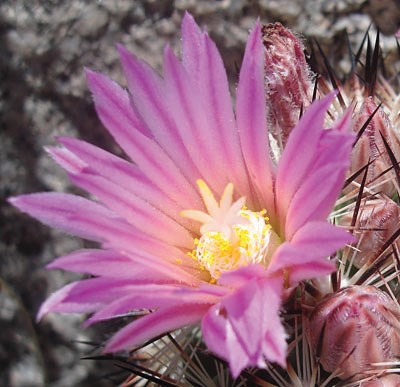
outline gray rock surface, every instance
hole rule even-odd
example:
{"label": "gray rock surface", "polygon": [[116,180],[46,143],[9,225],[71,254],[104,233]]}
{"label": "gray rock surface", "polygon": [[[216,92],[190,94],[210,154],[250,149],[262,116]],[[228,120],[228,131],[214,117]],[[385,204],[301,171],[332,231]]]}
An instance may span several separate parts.
{"label": "gray rock surface", "polygon": [[[359,43],[372,18],[386,34],[393,34],[400,25],[399,1],[329,0],[201,0],[72,0],[3,0],[0,4],[0,284],[0,385],[15,387],[48,385],[54,387],[83,386],[113,386],[123,379],[120,375],[111,380],[103,376],[118,370],[110,364],[79,359],[93,348],[89,345],[79,344],[78,340],[100,343],[106,335],[98,329],[83,330],[80,326],[81,316],[50,315],[37,325],[34,321],[39,305],[48,294],[74,278],[69,274],[45,271],[43,266],[54,257],[89,244],[42,226],[10,207],[5,200],[8,196],[44,190],[76,192],[60,169],[55,166],[43,150],[43,146],[54,144],[57,135],[76,136],[113,151],[119,152],[95,116],[83,70],[85,66],[108,74],[114,79],[124,84],[114,43],[123,43],[137,55],[161,70],[162,48],[168,41],[177,51],[179,44],[179,26],[185,9],[191,12],[199,23],[206,27],[221,50],[231,80],[234,86],[248,31],[258,17],[264,22],[279,21],[309,38],[317,38],[339,70],[346,70],[347,62],[342,60],[347,51],[344,37],[347,30],[352,45]],[[383,43],[386,51],[395,50],[394,37],[386,37]]]}

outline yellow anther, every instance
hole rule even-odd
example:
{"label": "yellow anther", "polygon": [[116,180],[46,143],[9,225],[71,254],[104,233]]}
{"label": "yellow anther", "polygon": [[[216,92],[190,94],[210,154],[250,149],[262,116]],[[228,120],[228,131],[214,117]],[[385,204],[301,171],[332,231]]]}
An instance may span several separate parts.
{"label": "yellow anther", "polygon": [[181,212],[183,216],[201,223],[200,232],[200,238],[194,238],[195,248],[186,254],[192,258],[198,261],[200,267],[208,270],[214,281],[223,273],[253,263],[268,264],[271,253],[270,242],[272,236],[274,250],[279,239],[270,226],[265,209],[255,212],[247,209],[244,196],[233,203],[233,184],[229,183],[225,188],[219,204],[204,180],[199,179],[197,182],[207,213],[197,210],[188,210]]}

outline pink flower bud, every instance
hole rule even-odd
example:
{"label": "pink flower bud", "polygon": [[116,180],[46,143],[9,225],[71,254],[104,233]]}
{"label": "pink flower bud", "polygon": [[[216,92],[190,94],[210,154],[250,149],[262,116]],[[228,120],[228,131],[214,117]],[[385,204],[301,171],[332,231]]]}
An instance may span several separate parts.
{"label": "pink flower bud", "polygon": [[392,374],[388,374],[381,377],[366,381],[361,383],[359,387],[396,387],[400,386],[400,375]]}
{"label": "pink flower bud", "polygon": [[365,374],[366,370],[376,370],[377,375],[382,371],[382,367],[374,367],[373,363],[396,361],[400,353],[400,309],[398,304],[387,294],[372,286],[350,286],[327,296],[314,308],[308,319],[306,330],[313,351],[320,363],[327,372],[339,372],[339,378],[357,380],[366,376],[371,376],[371,373]]}
{"label": "pink flower bud", "polygon": [[[376,199],[363,202],[360,207],[354,233],[358,240],[355,244],[357,251],[353,262],[355,266],[359,268],[368,262],[372,262],[385,243],[397,230],[400,224],[400,207],[393,201],[389,199]],[[340,221],[343,226],[350,226],[353,214],[351,213],[344,216]],[[394,242],[400,249],[400,240]]]}
{"label": "pink flower bud", "polygon": [[284,145],[290,132],[299,120],[301,110],[306,108],[311,104],[313,86],[311,80],[311,72],[306,62],[304,52],[304,47],[301,41],[289,30],[279,23],[264,25],[262,29],[263,41],[265,49],[265,71],[266,97],[268,117],[272,134],[277,138],[280,145]]}
{"label": "pink flower bud", "polygon": [[[391,197],[396,191],[396,179],[394,171],[391,170],[383,174],[382,173],[393,166],[387,147],[389,147],[396,159],[400,160],[400,140],[393,126],[381,107],[374,115],[377,106],[371,97],[366,99],[354,117],[354,130],[358,133],[372,115],[373,115],[364,132],[355,145],[352,155],[350,174],[357,172],[370,161],[372,161],[368,169],[367,182],[368,186],[374,186],[379,185],[373,190],[376,192],[382,192]],[[363,176],[362,174],[355,180],[360,184]],[[387,144],[383,141],[382,136],[383,136]]]}

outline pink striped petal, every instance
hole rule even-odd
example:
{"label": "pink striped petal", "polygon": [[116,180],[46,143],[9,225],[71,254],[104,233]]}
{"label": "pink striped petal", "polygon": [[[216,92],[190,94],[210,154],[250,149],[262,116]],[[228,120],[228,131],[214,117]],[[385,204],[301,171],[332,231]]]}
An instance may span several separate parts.
{"label": "pink striped petal", "polygon": [[200,64],[202,59],[203,53],[203,34],[199,27],[192,16],[186,11],[182,21],[181,32],[182,30],[182,61],[184,66],[189,74],[190,74],[196,79],[196,83],[199,83],[200,73]]}
{"label": "pink striped petal", "polygon": [[121,147],[135,162],[147,177],[157,185],[163,192],[185,208],[196,208],[196,206],[201,206],[201,201],[197,191],[187,181],[180,170],[168,156],[161,147],[143,133],[146,130],[141,130],[127,122],[121,121],[120,117],[124,117],[125,111],[118,107],[122,104],[125,106],[130,103],[128,94],[120,88],[117,84],[100,74],[92,72],[87,73],[88,84],[92,92],[97,113],[101,120]]}
{"label": "pink striped petal", "polygon": [[[53,311],[58,311],[58,305],[61,304],[66,295],[70,291],[72,291],[77,284],[77,282],[74,282],[63,287],[46,299],[46,300],[41,306],[36,317],[36,321],[40,321],[44,316]],[[71,308],[65,307],[64,313],[90,313],[95,311],[101,307],[102,303],[98,302],[99,303],[82,304],[69,305]]]}
{"label": "pink striped petal", "polygon": [[43,303],[38,313],[37,318],[39,320],[45,315],[51,312],[80,313],[84,312],[87,313],[92,312],[111,302],[117,298],[122,297],[129,292],[129,288],[133,285],[127,280],[112,279],[100,278],[91,279],[78,281],[65,286],[54,293]]}
{"label": "pink striped petal", "polygon": [[169,112],[168,101],[165,94],[165,88],[162,80],[150,66],[137,59],[122,46],[119,46],[120,58],[129,87],[131,98],[135,108],[140,111],[141,117],[151,131],[155,140],[175,163],[180,169],[185,177],[190,181],[194,181],[200,174],[194,165],[189,153],[185,147],[177,129],[177,125]]}
{"label": "pink striped petal", "polygon": [[310,253],[310,255],[315,255],[326,256],[334,253],[339,248],[354,241],[354,237],[349,232],[330,223],[321,221],[313,221],[308,223],[296,232],[291,241],[291,244],[304,247],[306,251]]}
{"label": "pink striped petal", "polygon": [[[211,307],[205,315],[202,320],[201,326],[203,338],[207,344],[208,349],[222,357],[229,353],[227,341],[228,331],[230,328],[227,323],[226,319],[220,317],[226,313],[223,306],[219,303]],[[246,355],[242,348],[238,347],[234,354],[237,358],[235,364],[246,366]]]}
{"label": "pink striped petal", "polygon": [[[329,251],[333,254],[332,249],[325,249],[322,243],[309,252],[307,250],[298,250],[308,247],[308,243],[298,243],[296,244],[288,242],[283,243],[274,256],[269,268],[268,266],[268,271],[271,275],[282,270],[286,270],[290,271],[293,267],[312,264],[317,264],[320,262],[328,262],[329,252],[321,256],[321,252]],[[334,271],[334,266],[330,260],[330,272]],[[307,251],[305,254],[304,251]]]}
{"label": "pink striped petal", "polygon": [[[133,253],[129,255],[130,259],[150,272],[154,270],[156,279],[160,275],[164,276],[171,281],[192,286],[198,285],[205,280],[209,280],[205,271],[198,267],[198,264],[181,251],[178,251],[167,253],[168,249],[164,249],[164,255],[158,255],[139,250],[133,251],[136,249],[132,247]],[[117,249],[118,245],[113,247]]]}
{"label": "pink striped petal", "polygon": [[[201,32],[191,15],[186,14],[183,20],[182,29],[183,63],[188,72],[193,78],[198,87],[196,97],[201,102],[205,104],[206,115],[205,120],[211,124],[214,124],[215,136],[221,136],[222,139],[229,140],[231,136],[235,139],[237,150],[240,150],[236,131],[234,125],[234,117],[226,72],[220,55],[215,45],[206,33]],[[236,149],[231,149],[230,152],[234,151]],[[232,165],[239,165],[238,162]],[[228,145],[233,145],[230,141]],[[237,159],[237,155],[232,158]]]}
{"label": "pink striped petal", "polygon": [[229,179],[230,170],[223,167],[228,164],[222,147],[215,137],[215,128],[208,121],[204,119],[204,108],[199,102],[197,98],[193,98],[193,91],[196,90],[196,86],[191,76],[175,56],[171,49],[167,46],[165,50],[164,61],[164,76],[166,87],[167,98],[171,113],[177,123],[179,122],[178,129],[187,149],[201,174],[198,178],[203,178],[215,192],[222,193],[225,187],[233,179]]}
{"label": "pink striped petal", "polygon": [[130,226],[125,222],[103,206],[87,199],[74,195],[51,192],[49,193],[38,193],[20,196],[9,199],[11,203],[22,211],[27,213],[33,217],[50,226],[58,228],[74,235],[80,236],[86,239],[97,241],[103,241],[118,235],[120,232],[124,235],[129,235],[129,231],[134,232],[134,228],[130,230]]}
{"label": "pink striped petal", "polygon": [[181,327],[194,324],[201,320],[202,316],[206,313],[210,306],[206,304],[197,305],[185,304],[181,304],[176,306],[168,307],[160,309],[146,316],[140,318],[126,326],[115,335],[111,339],[104,348],[104,352],[114,352],[125,349],[128,350],[133,348],[156,336]]}
{"label": "pink striped petal", "polygon": [[285,238],[290,241],[297,230],[308,222],[325,219],[327,218],[342,187],[346,168],[342,163],[332,163],[332,162],[312,173],[310,176],[305,178],[305,180],[293,197],[288,209],[285,230]]}
{"label": "pink striped petal", "polygon": [[72,173],[79,173],[83,169],[87,167],[87,164],[74,154],[65,148],[55,147],[45,147],[45,149],[54,161],[66,171]]}
{"label": "pink striped petal", "polygon": [[70,175],[70,180],[76,185],[84,189],[97,197],[103,203],[121,217],[144,233],[154,238],[165,242],[165,243],[190,250],[194,248],[193,238],[188,231],[172,219],[139,197],[134,196],[128,191],[107,179],[100,176],[84,171],[78,175]]}
{"label": "pink striped petal", "polygon": [[239,83],[237,93],[236,112],[238,129],[244,158],[246,162],[250,180],[257,192],[262,204],[267,210],[268,215],[272,223],[274,223],[275,214],[274,193],[273,187],[275,174],[272,164],[269,151],[267,120],[264,81],[264,51],[261,39],[260,23],[257,23],[248,40],[240,74]]}
{"label": "pink striped petal", "polygon": [[[144,174],[137,166],[87,142],[72,138],[62,137],[57,138],[66,148],[50,148],[50,153],[52,157],[57,156],[60,151],[64,154],[69,153],[75,160],[79,160],[81,168],[77,168],[70,170],[67,165],[59,164],[69,172],[74,173],[78,173],[85,167],[89,167],[94,172],[125,188],[136,195],[147,199],[152,205],[161,201],[166,203],[163,207],[171,207],[171,211],[177,213],[182,210],[182,207],[173,201],[167,196],[148,178]],[[55,161],[59,163],[58,157]]]}
{"label": "pink striped petal", "polygon": [[350,164],[350,157],[349,157],[355,137],[351,130],[351,125],[352,111],[349,109],[339,121],[330,129],[324,130],[317,149],[315,163],[313,163],[313,168],[317,169],[331,162],[340,162],[347,166]]}
{"label": "pink striped petal", "polygon": [[[332,129],[323,131],[315,153],[316,155],[315,159],[310,167],[309,174],[305,176],[298,190],[294,195],[287,213],[285,232],[286,239],[289,241],[296,230],[308,221],[319,220],[326,219],[330,212],[342,188],[346,170],[348,169],[350,162],[350,154],[354,136],[349,134],[350,116],[349,111],[342,120]],[[325,182],[321,185],[321,181]]]}
{"label": "pink striped petal", "polygon": [[88,320],[84,325],[89,325],[99,321],[113,318],[117,315],[125,313],[132,310],[141,309],[155,309],[161,307],[168,307],[180,304],[214,304],[219,301],[220,297],[197,289],[185,288],[177,286],[161,284],[156,284],[152,285],[140,285],[135,288],[130,289],[129,295],[116,300],[107,306],[103,307]]}
{"label": "pink striped petal", "polygon": [[218,280],[218,284],[225,287],[232,288],[236,289],[241,287],[254,280],[259,279],[265,278],[266,274],[266,269],[264,265],[258,264],[252,264],[240,267],[239,269],[227,272],[222,273]]}
{"label": "pink striped petal", "polygon": [[132,262],[127,256],[123,255],[116,251],[110,250],[104,250],[89,249],[85,250],[79,250],[67,255],[56,258],[50,263],[46,267],[50,269],[61,269],[81,273],[85,273],[97,276],[118,277],[123,276],[129,277],[133,274],[132,269]]}
{"label": "pink striped petal", "polygon": [[280,195],[277,199],[278,213],[281,225],[281,233],[283,231],[288,208],[294,195],[302,183],[309,173],[316,156],[315,153],[322,134],[324,119],[325,114],[333,98],[332,94],[319,101],[314,102],[305,113],[296,127],[292,130],[281,158],[279,162],[276,181],[276,195]]}
{"label": "pink striped petal", "polygon": [[[314,160],[310,163],[308,174],[304,176],[303,180],[297,190],[294,194],[288,208],[286,216],[285,236],[286,240],[290,240],[294,233],[304,224],[309,221],[326,219],[330,212],[342,188],[346,170],[347,170],[350,162],[350,155],[353,140],[353,136],[349,134],[350,115],[348,111],[342,120],[332,129],[322,131],[315,152]],[[321,185],[321,181],[325,182]]]}
{"label": "pink striped petal", "polygon": [[182,23],[182,40],[183,62],[184,67],[195,83],[195,101],[202,106],[204,113],[204,120],[213,130],[213,138],[218,145],[226,161],[220,167],[230,175],[239,194],[249,196],[249,187],[240,146],[238,133],[233,112],[228,80],[222,59],[214,43],[207,34],[200,31],[192,16],[186,13]]}
{"label": "pink striped petal", "polygon": [[320,278],[329,274],[335,271],[337,265],[336,261],[322,260],[314,261],[306,262],[299,264],[295,264],[290,267],[290,274],[288,280],[288,286],[291,287],[296,286],[300,282],[304,280],[308,280],[314,278]]}
{"label": "pink striped petal", "polygon": [[[89,69],[85,69],[88,86],[93,94],[94,101],[96,105],[96,109],[99,108],[105,115],[106,119],[108,115],[115,116],[118,120],[113,123],[110,128],[104,123],[107,128],[113,136],[117,135],[116,141],[120,138],[130,139],[134,143],[134,132],[138,131],[143,135],[149,138],[152,137],[151,133],[134,110],[131,105],[128,92],[122,88],[115,82],[108,78],[104,75],[96,72]],[[126,143],[118,144],[125,150]]]}
{"label": "pink striped petal", "polygon": [[[194,270],[189,266],[185,267],[174,262],[167,262],[147,255],[141,256],[133,255],[135,256],[123,255],[114,250],[92,250],[80,250],[65,256],[57,258],[46,266],[50,269],[59,269],[105,277],[129,279],[135,282],[145,283],[152,282],[157,283],[161,282],[165,283],[186,282],[190,284],[198,283],[189,272]],[[181,258],[186,258],[183,254]],[[191,263],[190,261],[185,263]]]}
{"label": "pink striped petal", "polygon": [[[285,269],[291,271],[293,267],[305,266],[310,267],[310,263],[317,265],[321,264],[326,269],[330,267],[330,272],[334,270],[335,266],[332,262],[328,262],[325,258],[332,254],[344,245],[353,241],[353,236],[343,229],[337,227],[327,222],[319,221],[313,221],[307,223],[297,231],[290,242],[286,242],[280,246],[274,255],[267,271],[276,272]],[[306,277],[302,279],[311,278],[312,277]],[[326,273],[326,272],[320,274],[322,275]]]}
{"label": "pink striped petal", "polygon": [[158,261],[168,259],[185,262],[190,260],[182,251],[168,244],[148,236],[144,234],[103,206],[94,202],[75,195],[55,193],[38,193],[36,194],[24,195],[9,199],[13,205],[44,223],[89,240],[102,242],[110,248],[127,251],[133,254],[151,254],[149,259],[154,259]]}
{"label": "pink striped petal", "polygon": [[249,366],[266,367],[265,359],[271,362],[276,362],[284,367],[286,363],[286,350],[285,333],[279,315],[283,278],[276,277],[254,280],[249,282],[222,300],[220,304],[211,309],[203,319],[202,328],[204,339],[208,347],[219,356],[228,361],[233,376],[237,377],[243,369]]}
{"label": "pink striped petal", "polygon": [[104,250],[88,249],[74,252],[68,255],[56,258],[46,266],[49,269],[61,269],[79,273],[86,273],[95,276],[99,276],[113,278],[129,279],[134,282],[166,282],[171,281],[170,276],[164,274],[159,271],[149,270],[144,264],[135,262],[128,257],[114,250]]}
{"label": "pink striped petal", "polygon": [[186,228],[195,230],[197,228],[192,222],[185,218],[178,215],[184,208],[181,204],[175,202],[163,192],[139,170],[137,166],[128,162],[86,142],[71,138],[59,138],[59,141],[65,145],[67,149],[61,148],[49,148],[49,153],[55,160],[59,164],[70,173],[77,175],[86,171],[97,174],[118,185],[128,192],[133,196],[140,198],[175,220]]}

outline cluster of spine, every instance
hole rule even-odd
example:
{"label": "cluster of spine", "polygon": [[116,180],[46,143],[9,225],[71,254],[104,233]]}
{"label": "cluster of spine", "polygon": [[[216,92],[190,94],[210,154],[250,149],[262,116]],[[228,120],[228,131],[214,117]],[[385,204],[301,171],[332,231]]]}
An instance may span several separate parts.
{"label": "cluster of spine", "polygon": [[[268,373],[278,386],[292,385],[329,386],[333,385],[364,386],[400,386],[400,308],[399,304],[400,286],[400,263],[399,259],[400,211],[399,201],[400,183],[400,96],[391,85],[380,73],[380,61],[379,32],[374,46],[366,33],[368,45],[365,55],[361,49],[352,58],[353,68],[344,81],[339,81],[320,48],[319,52],[326,64],[326,76],[312,73],[305,59],[302,43],[296,36],[279,24],[273,24],[263,28],[266,60],[266,85],[269,90],[278,90],[279,98],[268,93],[266,98],[270,125],[278,129],[273,133],[278,143],[288,137],[294,119],[293,115],[306,110],[313,98],[319,98],[333,90],[337,90],[337,100],[330,112],[332,121],[350,108],[352,116],[352,126],[356,135],[347,180],[332,217],[332,221],[348,229],[355,236],[355,242],[338,253],[333,259],[337,260],[337,271],[324,280],[312,281],[302,285],[297,291],[299,296],[294,305],[288,305],[288,311],[293,307],[293,313],[286,319],[293,329],[292,356],[288,359],[292,362],[287,370],[280,372],[272,366]],[[277,116],[281,121],[277,125]],[[285,107],[281,109],[283,100]]]}

